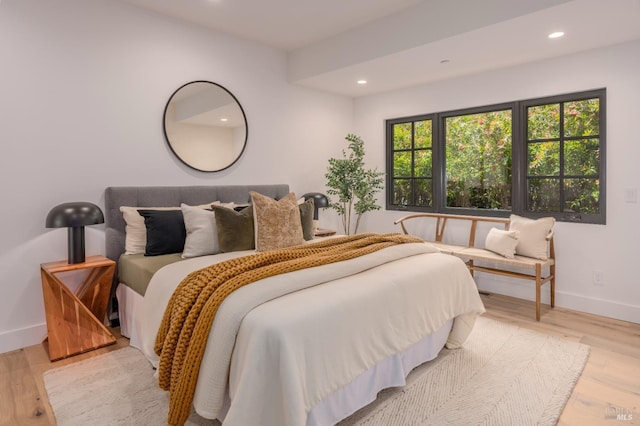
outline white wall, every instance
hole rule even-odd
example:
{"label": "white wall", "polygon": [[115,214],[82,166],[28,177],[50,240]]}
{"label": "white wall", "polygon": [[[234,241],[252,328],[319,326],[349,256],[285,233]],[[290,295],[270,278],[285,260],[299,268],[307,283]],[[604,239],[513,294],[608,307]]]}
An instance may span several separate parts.
{"label": "white wall", "polygon": [[[352,99],[291,86],[286,81],[286,57],[282,52],[165,18],[122,3],[105,0],[4,0],[0,6],[0,198],[3,204],[0,216],[0,353],[40,342],[47,335],[38,264],[66,258],[66,229],[44,229],[46,213],[58,203],[80,200],[103,204],[104,187],[121,185],[202,185],[266,183],[288,183],[296,193],[323,191],[327,157],[339,155],[344,135],[352,129]],[[191,80],[210,80],[221,84],[235,94],[246,112],[250,136],[244,155],[234,166],[220,173],[205,174],[187,168],[171,154],[162,134],[162,115],[166,101],[177,88]],[[104,227],[100,225],[86,228],[87,255],[104,254]]]}
{"label": "white wall", "polygon": [[[355,131],[365,140],[369,165],[384,170],[385,143],[384,138],[384,119],[463,108],[605,87],[607,91],[607,220],[606,226],[568,223],[557,223],[556,228],[557,275],[556,304],[560,306],[640,323],[640,280],[637,273],[637,246],[640,239],[640,204],[625,203],[624,196],[626,188],[638,189],[640,185],[640,132],[637,127],[640,114],[640,41],[628,43],[559,58],[425,85],[374,96],[358,98],[354,107]],[[534,287],[529,282],[484,275],[480,275],[478,284],[480,288],[499,293],[534,300]],[[368,214],[363,225],[367,230],[398,231],[392,223],[404,213],[383,211]],[[605,286],[594,286],[591,273],[596,268],[604,271]],[[548,301],[546,286],[542,293]],[[384,206],[384,195],[380,194],[380,201]]]}

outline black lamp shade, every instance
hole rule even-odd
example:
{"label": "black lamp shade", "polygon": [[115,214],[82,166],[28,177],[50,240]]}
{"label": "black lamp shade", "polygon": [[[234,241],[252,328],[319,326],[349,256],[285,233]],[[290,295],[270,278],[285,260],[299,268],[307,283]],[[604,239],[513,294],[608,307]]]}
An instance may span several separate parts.
{"label": "black lamp shade", "polygon": [[68,263],[71,264],[81,263],[85,261],[85,251],[84,226],[104,223],[104,217],[103,213],[97,205],[86,202],[72,202],[58,205],[51,209],[46,218],[46,228],[53,228],[68,227]]}
{"label": "black lamp shade", "polygon": [[311,198],[315,199],[314,200],[314,214],[313,219],[318,221],[318,212],[319,208],[325,208],[329,206],[329,202],[328,198],[324,194],[316,192],[311,193],[307,193],[303,195],[305,201]]}

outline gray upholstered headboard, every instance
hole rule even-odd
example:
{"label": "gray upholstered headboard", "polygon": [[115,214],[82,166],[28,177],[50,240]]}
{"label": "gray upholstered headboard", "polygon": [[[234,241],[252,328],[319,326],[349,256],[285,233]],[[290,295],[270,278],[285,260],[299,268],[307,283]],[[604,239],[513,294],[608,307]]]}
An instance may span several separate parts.
{"label": "gray upholstered headboard", "polygon": [[182,203],[193,205],[198,205],[218,201],[225,202],[246,203],[250,202],[249,191],[254,191],[277,199],[281,198],[289,193],[289,186],[285,184],[276,184],[272,185],[233,185],[211,186],[181,186],[133,187],[108,187],[105,191],[105,228],[106,256],[116,262],[125,250],[125,224],[122,214],[119,209],[121,206],[142,207],[165,207],[178,206]]}

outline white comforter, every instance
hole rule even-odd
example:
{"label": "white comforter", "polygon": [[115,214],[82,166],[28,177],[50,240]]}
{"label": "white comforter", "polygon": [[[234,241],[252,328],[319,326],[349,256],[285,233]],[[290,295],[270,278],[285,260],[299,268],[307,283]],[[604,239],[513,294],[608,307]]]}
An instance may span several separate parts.
{"label": "white comforter", "polygon": [[[205,418],[221,418],[226,394],[232,399],[224,421],[225,425],[303,425],[310,410],[320,401],[380,361],[407,348],[451,319],[456,318],[448,343],[451,348],[465,341],[477,314],[485,311],[473,280],[460,258],[442,254],[427,244],[402,244],[351,260],[271,277],[241,288],[227,298],[218,311],[209,338],[200,371],[194,401],[195,410]],[[157,364],[157,356],[152,352],[155,338],[167,301],[182,278],[194,269],[250,252],[241,252],[195,259],[166,266],[154,276],[145,295],[142,338],[143,350],[152,363]]]}

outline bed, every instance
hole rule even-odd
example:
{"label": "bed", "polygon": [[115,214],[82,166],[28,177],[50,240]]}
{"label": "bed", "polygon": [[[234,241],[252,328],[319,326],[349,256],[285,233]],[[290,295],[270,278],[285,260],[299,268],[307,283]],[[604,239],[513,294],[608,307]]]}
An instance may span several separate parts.
{"label": "bed", "polygon": [[[378,391],[391,386],[402,386],[412,368],[436,357],[445,344],[451,348],[461,346],[472,327],[476,316],[484,311],[473,281],[464,264],[457,258],[441,254],[431,246],[415,243],[392,247],[351,260],[267,278],[239,289],[222,303],[213,323],[198,376],[193,405],[200,417],[222,419],[225,425],[324,425],[335,424],[375,399]],[[131,338],[131,345],[141,349],[154,365],[159,361],[153,350],[153,342],[167,302],[178,283],[192,271],[228,259],[249,255],[253,251],[238,251],[182,260],[178,256],[158,261],[148,270],[149,284],[143,295],[121,279],[123,261],[119,261],[115,282],[122,334]],[[124,252],[125,226],[120,207],[175,207],[183,203],[193,205],[210,203],[214,200],[243,204],[250,201],[249,192],[255,191],[278,200],[290,192],[287,185],[255,185],[250,186],[176,187],[111,187],[105,191],[107,256],[118,262]]]}

